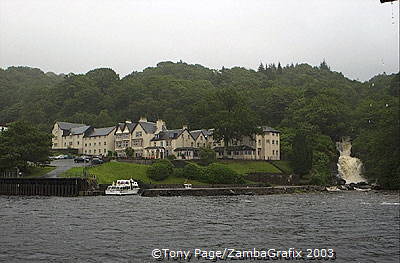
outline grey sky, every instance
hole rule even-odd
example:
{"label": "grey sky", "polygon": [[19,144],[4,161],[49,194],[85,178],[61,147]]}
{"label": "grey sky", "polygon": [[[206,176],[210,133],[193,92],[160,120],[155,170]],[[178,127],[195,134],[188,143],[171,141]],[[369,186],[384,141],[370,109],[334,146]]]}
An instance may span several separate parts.
{"label": "grey sky", "polygon": [[0,67],[5,68],[9,66],[24,65],[58,73],[83,73],[98,67],[110,67],[122,76],[134,71],[140,71],[161,61],[177,61],[181,59],[186,62],[200,64],[212,68],[240,66],[256,69],[260,62],[303,63],[318,65],[324,58],[333,70],[342,72],[349,78],[365,80],[381,72],[393,73],[399,71],[399,2],[383,4],[378,0],[201,0],[194,1],[189,0],[0,0]]}

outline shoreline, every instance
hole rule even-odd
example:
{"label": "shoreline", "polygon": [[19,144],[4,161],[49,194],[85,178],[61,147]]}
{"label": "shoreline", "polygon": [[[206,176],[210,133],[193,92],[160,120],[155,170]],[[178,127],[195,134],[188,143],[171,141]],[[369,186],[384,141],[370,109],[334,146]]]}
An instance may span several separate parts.
{"label": "shoreline", "polygon": [[178,188],[160,188],[144,189],[140,195],[144,197],[171,196],[225,196],[248,195],[266,195],[279,194],[302,193],[321,192],[325,191],[325,187],[321,186],[309,185],[304,186],[286,186],[264,187],[228,187],[200,188],[194,188],[190,189]]}

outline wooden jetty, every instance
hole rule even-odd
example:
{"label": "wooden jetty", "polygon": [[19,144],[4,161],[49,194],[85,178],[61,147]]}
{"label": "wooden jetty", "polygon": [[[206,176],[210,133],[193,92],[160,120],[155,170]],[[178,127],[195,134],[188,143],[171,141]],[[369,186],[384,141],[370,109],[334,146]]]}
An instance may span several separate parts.
{"label": "wooden jetty", "polygon": [[96,184],[95,180],[91,179],[81,178],[0,178],[0,195],[24,195],[31,196],[35,195],[44,196],[71,196],[94,195],[96,194],[95,188]]}

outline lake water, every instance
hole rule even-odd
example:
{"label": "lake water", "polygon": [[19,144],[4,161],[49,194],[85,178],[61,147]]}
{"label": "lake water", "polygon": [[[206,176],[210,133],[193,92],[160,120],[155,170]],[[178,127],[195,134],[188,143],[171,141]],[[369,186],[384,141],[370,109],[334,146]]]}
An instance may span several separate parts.
{"label": "lake water", "polygon": [[[192,252],[196,249],[211,251],[228,249],[247,250],[253,249],[260,250],[274,249],[283,250],[293,248],[305,250],[309,248],[324,249],[333,249],[336,253],[336,262],[399,262],[399,223],[399,195],[395,193],[376,192],[343,192],[341,193],[327,193],[257,196],[211,197],[182,197],[146,198],[138,196],[112,197],[105,196],[72,198],[58,197],[10,197],[0,196],[0,262],[158,262],[150,256],[154,249],[188,250]],[[186,262],[170,258],[160,262]],[[191,262],[211,262],[207,260],[192,258]],[[232,262],[249,262],[247,260]]]}

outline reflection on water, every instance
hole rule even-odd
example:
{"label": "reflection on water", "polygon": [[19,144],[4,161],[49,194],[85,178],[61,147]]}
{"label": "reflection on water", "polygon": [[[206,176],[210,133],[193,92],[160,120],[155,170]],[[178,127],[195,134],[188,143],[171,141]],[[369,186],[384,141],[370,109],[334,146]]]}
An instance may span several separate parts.
{"label": "reflection on water", "polygon": [[343,192],[345,193],[329,193],[261,196],[207,197],[185,197],[145,198],[138,196],[112,197],[108,196],[72,198],[60,197],[8,197],[0,196],[0,262],[156,262],[151,257],[151,251],[155,248],[186,249],[205,248],[213,249],[234,248],[238,249],[265,248],[334,248],[337,253],[337,262],[399,262],[399,198],[398,194],[378,193]]}

